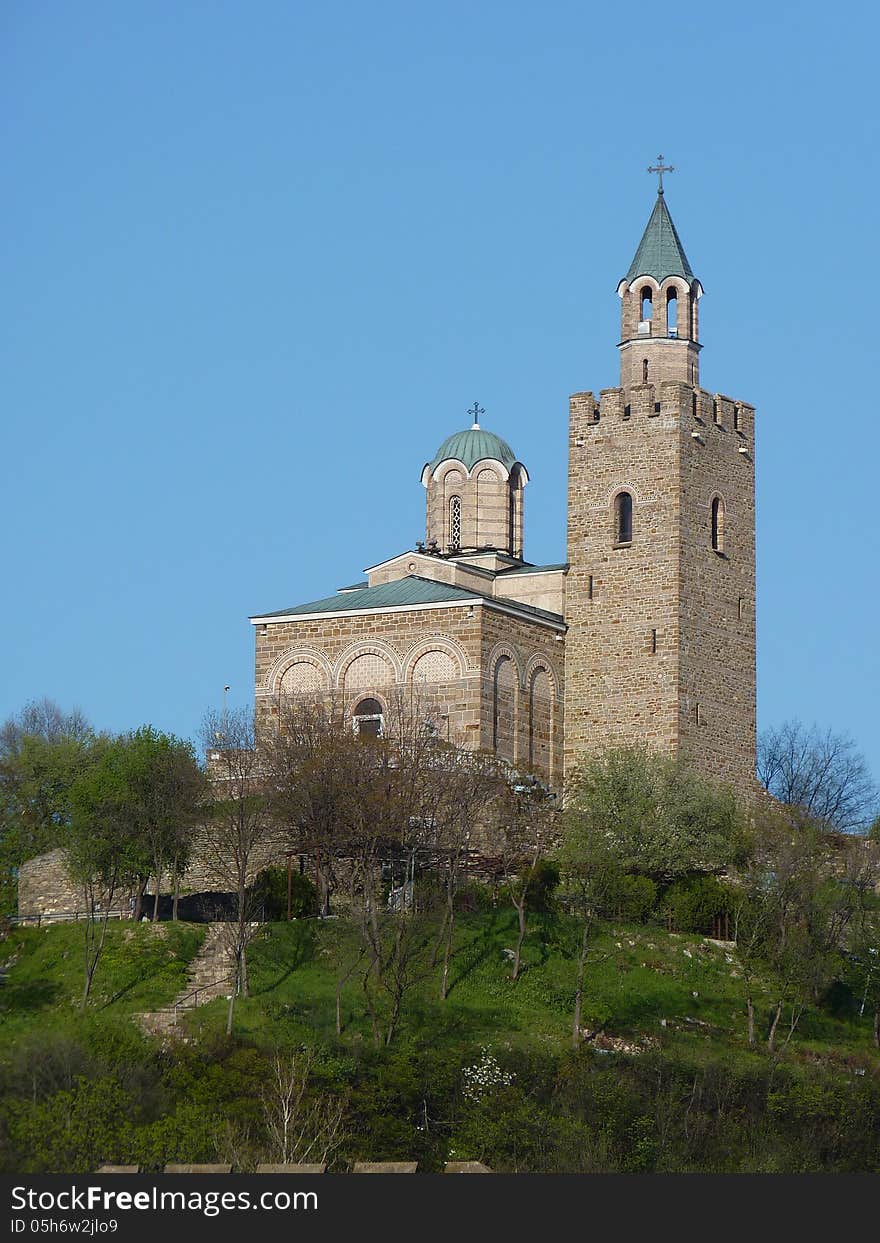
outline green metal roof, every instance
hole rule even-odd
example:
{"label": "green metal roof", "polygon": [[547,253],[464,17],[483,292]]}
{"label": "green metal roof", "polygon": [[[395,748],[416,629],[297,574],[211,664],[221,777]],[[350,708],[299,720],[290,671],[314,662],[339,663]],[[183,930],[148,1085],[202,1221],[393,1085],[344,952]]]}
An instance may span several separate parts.
{"label": "green metal roof", "polygon": [[563,620],[561,615],[505,598],[495,599],[489,595],[412,575],[391,582],[358,590],[349,591],[319,600],[272,612],[253,615],[252,621],[276,617],[283,617],[321,613],[356,612],[418,604],[430,605],[453,601],[468,602],[477,601],[509,607],[558,624]]}
{"label": "green metal roof", "polygon": [[469,470],[479,461],[485,459],[494,459],[502,462],[509,471],[518,459],[508,444],[496,434],[478,426],[474,426],[466,430],[455,433],[444,440],[434,457],[428,464],[432,470],[444,460],[453,459],[458,460]]}
{"label": "green metal roof", "polygon": [[662,193],[658,197],[641,241],[625,278],[628,283],[639,275],[648,275],[660,282],[668,276],[677,275],[691,283],[695,278]]}
{"label": "green metal roof", "polygon": [[413,576],[409,576],[377,586],[347,591],[323,599],[260,615],[262,617],[285,616],[328,612],[357,611],[406,605],[440,603],[452,600],[465,600],[475,598],[476,593],[444,583]]}

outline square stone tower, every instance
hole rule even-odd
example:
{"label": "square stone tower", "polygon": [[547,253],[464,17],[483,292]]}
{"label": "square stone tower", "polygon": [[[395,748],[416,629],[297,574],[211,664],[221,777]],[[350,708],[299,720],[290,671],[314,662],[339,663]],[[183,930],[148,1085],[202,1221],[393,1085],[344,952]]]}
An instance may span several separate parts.
{"label": "square stone tower", "polygon": [[661,183],[656,205],[630,268],[617,289],[622,301],[621,387],[575,394],[571,397],[569,456],[565,768],[568,776],[581,757],[615,745],[644,743],[663,752],[686,757],[700,771],[749,795],[754,785],[756,746],[754,408],[748,403],[701,389],[699,378],[698,302],[703,291],[690,266],[666,205]]}

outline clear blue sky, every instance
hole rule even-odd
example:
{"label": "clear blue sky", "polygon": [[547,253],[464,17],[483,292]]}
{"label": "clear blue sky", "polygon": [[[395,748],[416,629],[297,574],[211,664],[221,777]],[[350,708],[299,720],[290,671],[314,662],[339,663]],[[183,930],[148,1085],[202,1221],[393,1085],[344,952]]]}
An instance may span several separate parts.
{"label": "clear blue sky", "polygon": [[880,776],[878,589],[878,194],[877,9],[873,4],[599,5],[572,3],[207,2],[41,3],[7,0],[0,11],[0,163],[4,224],[0,240],[3,548],[0,719],[44,693],[115,731],[147,722],[189,736],[231,683],[230,703],[251,702],[253,638],[247,615],[323,596],[423,535],[422,466],[476,398],[528,467],[526,555],[538,562],[564,559],[567,394],[618,382],[616,291],[652,207],[655,181],[644,172],[660,150],[676,167],[666,197],[705,294],[702,304],[702,384],[758,405],[759,717],[762,726],[794,716],[851,732]]}

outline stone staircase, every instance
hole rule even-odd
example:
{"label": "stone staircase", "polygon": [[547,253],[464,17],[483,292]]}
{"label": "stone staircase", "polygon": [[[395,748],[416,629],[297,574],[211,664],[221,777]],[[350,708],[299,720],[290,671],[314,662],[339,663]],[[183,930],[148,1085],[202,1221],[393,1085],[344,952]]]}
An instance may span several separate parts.
{"label": "stone staircase", "polygon": [[197,956],[192,960],[186,984],[170,1006],[156,1011],[137,1014],[136,1019],[146,1033],[157,1036],[184,1038],[182,1029],[178,1027],[178,1019],[196,1007],[221,996],[228,997],[232,986],[233,967],[224,945],[224,931],[228,925],[222,923],[213,923],[208,925],[206,936]]}

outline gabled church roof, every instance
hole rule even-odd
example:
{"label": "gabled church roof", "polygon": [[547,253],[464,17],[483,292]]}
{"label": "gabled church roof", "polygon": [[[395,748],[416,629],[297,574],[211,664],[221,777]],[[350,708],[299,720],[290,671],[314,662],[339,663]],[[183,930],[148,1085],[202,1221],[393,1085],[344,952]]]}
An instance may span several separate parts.
{"label": "gabled church roof", "polygon": [[638,248],[625,277],[627,284],[640,275],[649,275],[660,283],[668,276],[677,275],[691,282],[695,279],[661,190]]}

